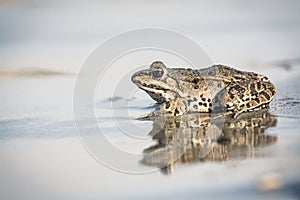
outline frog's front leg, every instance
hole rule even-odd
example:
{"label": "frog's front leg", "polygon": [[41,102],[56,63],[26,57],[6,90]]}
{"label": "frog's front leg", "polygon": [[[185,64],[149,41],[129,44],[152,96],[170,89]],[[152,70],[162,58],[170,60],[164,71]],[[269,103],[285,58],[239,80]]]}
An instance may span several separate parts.
{"label": "frog's front leg", "polygon": [[170,101],[167,101],[159,105],[158,109],[154,111],[149,114],[140,117],[140,119],[145,119],[153,117],[162,116],[179,116],[184,114],[188,112],[188,103],[186,99],[184,98],[176,98]]}
{"label": "frog's front leg", "polygon": [[160,115],[173,116],[179,116],[184,114],[188,112],[188,103],[186,99],[184,98],[175,98],[174,100],[165,102],[160,106],[158,111]]}

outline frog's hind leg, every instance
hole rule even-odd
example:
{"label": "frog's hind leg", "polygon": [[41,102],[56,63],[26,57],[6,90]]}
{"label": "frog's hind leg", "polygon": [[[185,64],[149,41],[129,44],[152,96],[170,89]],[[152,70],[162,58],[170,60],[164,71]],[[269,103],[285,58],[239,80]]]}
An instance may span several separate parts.
{"label": "frog's hind leg", "polygon": [[276,92],[275,86],[268,81],[263,81],[260,79],[255,80],[247,80],[236,82],[231,83],[226,89],[225,102],[226,100],[226,110],[238,114],[242,112],[250,112],[270,107],[269,104],[272,100]]}

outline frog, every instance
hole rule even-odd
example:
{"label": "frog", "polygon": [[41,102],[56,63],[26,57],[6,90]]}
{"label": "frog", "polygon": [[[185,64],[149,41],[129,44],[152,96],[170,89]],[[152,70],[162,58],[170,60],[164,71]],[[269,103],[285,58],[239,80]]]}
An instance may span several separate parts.
{"label": "frog", "polygon": [[157,102],[158,106],[156,110],[144,116],[145,118],[155,116],[179,116],[190,113],[227,113],[231,114],[235,117],[244,112],[251,112],[263,109],[268,109],[270,103],[273,99],[276,93],[276,89],[274,85],[267,76],[253,72],[243,71],[221,64],[217,64],[201,69],[167,67],[162,61],[154,61],[148,69],[144,69],[134,73],[131,77],[131,81],[139,88],[147,92],[150,97]]}

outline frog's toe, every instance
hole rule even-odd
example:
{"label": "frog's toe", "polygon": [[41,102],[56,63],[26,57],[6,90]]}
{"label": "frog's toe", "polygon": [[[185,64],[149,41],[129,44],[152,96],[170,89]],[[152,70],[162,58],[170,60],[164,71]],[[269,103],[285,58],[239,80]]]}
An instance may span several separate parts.
{"label": "frog's toe", "polygon": [[141,120],[146,121],[151,120],[152,117],[154,117],[150,114],[152,113],[148,114],[142,115],[136,118],[137,120]]}
{"label": "frog's toe", "polygon": [[142,115],[137,118],[139,120],[151,120],[153,118],[158,117],[163,115],[161,114],[163,113],[159,112],[159,110],[156,110],[152,112],[147,114]]}

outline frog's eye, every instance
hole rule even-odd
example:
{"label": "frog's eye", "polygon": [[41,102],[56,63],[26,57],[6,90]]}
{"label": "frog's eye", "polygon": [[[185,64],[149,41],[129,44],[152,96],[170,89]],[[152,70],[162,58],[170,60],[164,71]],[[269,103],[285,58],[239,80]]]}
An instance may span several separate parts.
{"label": "frog's eye", "polygon": [[164,70],[161,68],[153,68],[151,72],[152,77],[155,78],[161,78],[164,74]]}

